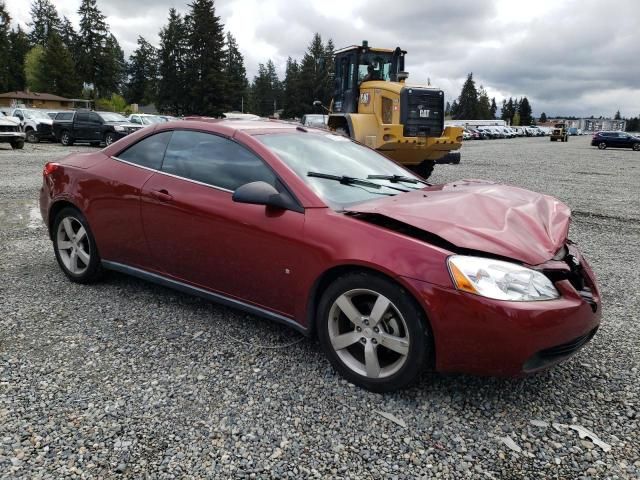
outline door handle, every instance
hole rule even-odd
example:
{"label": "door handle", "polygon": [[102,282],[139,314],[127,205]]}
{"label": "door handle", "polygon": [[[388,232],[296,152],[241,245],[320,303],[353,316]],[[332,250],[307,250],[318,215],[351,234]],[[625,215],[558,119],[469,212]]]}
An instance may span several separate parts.
{"label": "door handle", "polygon": [[150,195],[154,198],[162,202],[170,202],[174,199],[173,198],[166,189],[163,189],[159,190],[152,190],[150,191]]}

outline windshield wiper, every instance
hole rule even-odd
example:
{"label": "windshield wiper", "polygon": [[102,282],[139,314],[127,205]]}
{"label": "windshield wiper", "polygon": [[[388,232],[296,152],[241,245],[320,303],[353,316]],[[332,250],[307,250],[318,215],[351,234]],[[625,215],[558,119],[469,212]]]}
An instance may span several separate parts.
{"label": "windshield wiper", "polygon": [[308,172],[307,176],[312,177],[327,179],[337,181],[344,185],[352,185],[370,187],[370,188],[379,189],[382,187],[402,192],[408,192],[408,190],[396,187],[385,185],[378,184],[364,179],[360,179],[355,177],[334,175],[316,172]]}
{"label": "windshield wiper", "polygon": [[387,180],[393,183],[397,183],[399,182],[415,184],[420,183],[429,186],[433,185],[421,179],[417,179],[399,175],[368,175],[367,178],[370,179],[374,179]]}

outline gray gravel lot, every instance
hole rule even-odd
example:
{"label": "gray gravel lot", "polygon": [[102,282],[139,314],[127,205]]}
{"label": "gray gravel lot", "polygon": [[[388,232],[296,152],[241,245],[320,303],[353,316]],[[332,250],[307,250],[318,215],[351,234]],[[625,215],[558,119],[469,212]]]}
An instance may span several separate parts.
{"label": "gray gravel lot", "polygon": [[[591,149],[587,135],[560,144],[541,138],[467,142],[460,166],[437,166],[433,181],[480,177],[517,185],[558,196],[575,210],[571,237],[582,246],[598,276],[604,296],[604,323],[593,341],[570,361],[545,373],[519,380],[428,374],[413,388],[394,394],[378,395],[353,387],[338,376],[324,358],[316,341],[304,338],[286,327],[118,274],[111,274],[101,283],[85,287],[68,282],[57,265],[36,205],[43,164],[73,151],[90,151],[88,147],[67,148],[49,144],[28,145],[17,153],[0,144],[0,475],[4,478],[358,478],[640,478],[640,152]],[[606,453],[595,439],[582,438],[567,425],[582,425],[612,447]],[[393,414],[403,426],[378,413]]]}

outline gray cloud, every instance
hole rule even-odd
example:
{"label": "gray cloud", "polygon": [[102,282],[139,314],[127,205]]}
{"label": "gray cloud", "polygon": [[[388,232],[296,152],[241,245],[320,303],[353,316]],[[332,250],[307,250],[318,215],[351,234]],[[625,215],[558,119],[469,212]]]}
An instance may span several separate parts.
{"label": "gray cloud", "polygon": [[[536,114],[612,115],[618,108],[625,116],[640,114],[640,68],[638,44],[640,17],[640,1],[621,0],[610,5],[596,0],[559,2],[551,0],[538,0],[535,5],[507,0],[480,1],[470,0],[420,2],[405,0],[362,0],[313,2],[284,0],[216,0],[216,9],[223,22],[238,39],[250,78],[256,73],[258,63],[273,59],[282,75],[287,57],[301,58],[315,31],[325,39],[332,38],[337,48],[368,40],[370,45],[389,47],[400,46],[408,51],[407,66],[412,81],[424,83],[428,80],[444,89],[449,99],[456,97],[468,72],[500,101],[503,97],[528,95]],[[184,14],[188,8],[188,0],[97,0],[127,55],[134,49],[139,34],[157,44],[159,30],[166,22],[169,8],[174,7]],[[12,16],[24,24],[28,19],[28,0],[5,0]],[[54,0],[59,11],[75,21],[79,0]]]}

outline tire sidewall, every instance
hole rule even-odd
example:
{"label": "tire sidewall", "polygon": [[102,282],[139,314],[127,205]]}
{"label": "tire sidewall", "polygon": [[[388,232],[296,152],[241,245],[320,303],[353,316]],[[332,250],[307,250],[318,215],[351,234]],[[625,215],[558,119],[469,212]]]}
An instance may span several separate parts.
{"label": "tire sidewall", "polygon": [[[381,276],[364,272],[344,275],[335,280],[324,292],[318,306],[316,321],[317,332],[319,340],[325,354],[334,368],[348,381],[371,391],[382,393],[403,388],[414,382],[427,365],[431,357],[432,347],[432,338],[429,327],[424,314],[418,304],[404,288]],[[365,288],[381,294],[388,298],[398,309],[404,318],[410,338],[409,352],[404,365],[394,375],[381,379],[370,379],[355,372],[345,365],[332,347],[328,331],[329,313],[332,306],[336,299],[345,292],[359,288]]]}
{"label": "tire sidewall", "polygon": [[[96,280],[101,272],[101,262],[95,240],[89,225],[86,219],[79,210],[71,207],[65,207],[57,214],[53,224],[52,231],[53,248],[57,262],[65,275],[74,282],[79,283],[89,283]],[[64,219],[70,217],[76,219],[85,229],[88,237],[90,250],[90,259],[88,268],[82,274],[74,274],[68,270],[61,258],[57,244],[57,234],[59,225]]]}
{"label": "tire sidewall", "polygon": [[112,144],[116,141],[115,136],[113,133],[107,133],[105,136],[104,142],[106,146],[110,146]]}
{"label": "tire sidewall", "polygon": [[70,133],[67,131],[63,131],[61,135],[61,142],[63,146],[70,146],[71,144],[71,140]]}
{"label": "tire sidewall", "polygon": [[640,151],[640,143],[635,143],[634,145],[633,143],[632,149],[635,151]]}
{"label": "tire sidewall", "polygon": [[605,142],[601,142],[598,144],[598,148],[602,150],[607,148],[607,146]]}
{"label": "tire sidewall", "polygon": [[30,143],[38,143],[39,141],[34,129],[29,129],[26,133],[26,141]]}

